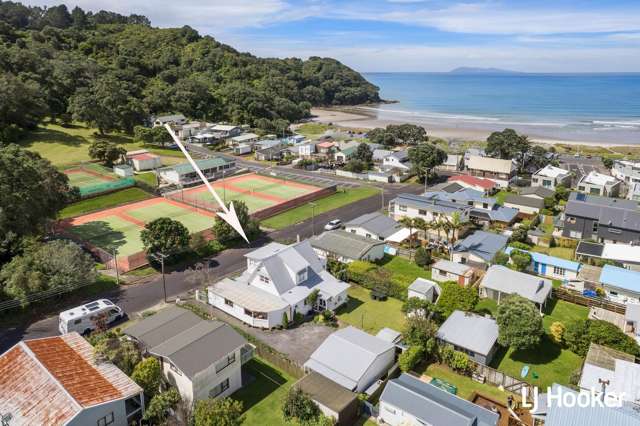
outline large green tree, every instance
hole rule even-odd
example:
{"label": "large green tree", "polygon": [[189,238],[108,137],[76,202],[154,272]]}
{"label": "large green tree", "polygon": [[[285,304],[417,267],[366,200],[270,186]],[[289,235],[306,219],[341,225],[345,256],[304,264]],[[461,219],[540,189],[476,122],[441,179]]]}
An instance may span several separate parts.
{"label": "large green tree", "polygon": [[413,168],[413,172],[422,180],[426,179],[435,167],[445,162],[447,158],[446,152],[431,143],[421,143],[410,148],[408,154]]}
{"label": "large green tree", "polygon": [[503,159],[521,159],[523,155],[529,151],[531,147],[531,145],[526,136],[518,134],[515,130],[506,128],[502,131],[498,131],[491,133],[487,140],[487,145],[485,149],[486,154],[493,157]]}
{"label": "large green tree", "polygon": [[151,425],[163,425],[168,417],[170,409],[175,409],[181,400],[180,395],[176,388],[172,387],[166,391],[156,394],[151,400],[149,404],[146,408],[143,420],[145,420]]}
{"label": "large green tree", "polygon": [[115,365],[127,375],[131,375],[136,365],[142,360],[141,353],[135,342],[123,336],[119,330],[107,330],[105,332],[91,335],[89,339],[90,343],[94,346],[94,353],[98,361],[108,361]]}
{"label": "large green tree", "polygon": [[517,350],[529,349],[538,345],[544,333],[542,319],[537,307],[530,301],[518,295],[511,295],[502,299],[496,314],[496,319],[499,329],[498,341],[501,345],[511,347]]}
{"label": "large green tree", "polygon": [[189,247],[190,239],[190,235],[189,231],[181,222],[164,217],[156,219],[146,224],[140,235],[145,251],[150,254],[160,253],[164,255],[169,255],[181,253]]}
{"label": "large green tree", "polygon": [[[246,204],[242,201],[234,201],[234,207],[239,221],[248,238],[254,238],[259,232],[259,227],[258,222],[251,218]],[[216,239],[224,243],[240,238],[240,236],[227,222],[216,216],[213,227],[213,231],[216,237]]]}
{"label": "large green tree", "polygon": [[640,348],[634,339],[623,332],[614,324],[601,320],[595,320],[585,319],[575,321],[568,324],[564,334],[564,339],[569,349],[581,356],[586,356],[590,343],[594,343],[613,348],[633,355],[637,357],[640,356]]}
{"label": "large green tree", "polygon": [[23,304],[27,304],[29,295],[47,290],[58,289],[70,289],[95,282],[97,275],[93,259],[74,243],[60,240],[56,240],[41,244],[36,242],[29,244],[22,254],[15,257],[0,270],[0,289],[8,296],[21,300]]}
{"label": "large green tree", "polygon": [[310,397],[297,387],[292,387],[289,391],[283,403],[282,410],[283,416],[285,420],[295,420],[303,424],[314,421],[319,418],[322,414],[318,406]]}
{"label": "large green tree", "polygon": [[243,406],[242,402],[229,398],[221,398],[219,399],[207,399],[197,401],[194,407],[194,426],[240,426],[243,422]]}
{"label": "large green tree", "polygon": [[4,72],[0,72],[0,145],[16,142],[24,129],[31,129],[35,128],[39,121],[45,116],[47,109],[40,85],[35,81],[28,78],[21,79],[10,73]]}
{"label": "large green tree", "polygon": [[90,157],[103,163],[108,167],[112,167],[115,162],[123,157],[126,153],[125,149],[111,142],[103,140],[97,140],[91,144],[88,151]]}
{"label": "large green tree", "polygon": [[437,302],[437,307],[441,310],[443,315],[447,317],[456,310],[465,311],[473,311],[479,300],[477,289],[473,287],[467,287],[461,286],[454,282],[445,282],[440,284],[442,291]]}
{"label": "large green tree", "polygon": [[135,366],[131,375],[132,380],[136,382],[143,389],[145,397],[149,400],[151,399],[159,392],[162,381],[162,368],[157,358],[151,356],[142,360]]}
{"label": "large green tree", "polygon": [[46,160],[41,158],[38,154],[22,149],[16,145],[0,147],[0,265],[15,251],[16,245],[23,236],[38,235],[43,232],[46,224],[56,217],[57,213],[68,201],[72,200],[78,195],[76,190],[71,189],[67,176],[57,170]]}

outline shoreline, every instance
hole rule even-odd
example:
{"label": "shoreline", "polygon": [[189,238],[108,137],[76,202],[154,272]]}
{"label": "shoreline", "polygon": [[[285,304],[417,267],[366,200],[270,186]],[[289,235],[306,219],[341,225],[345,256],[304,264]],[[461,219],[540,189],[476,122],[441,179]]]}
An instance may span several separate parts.
{"label": "shoreline", "polygon": [[[361,106],[340,107],[332,108],[311,108],[312,122],[326,124],[330,123],[339,127],[349,128],[370,129],[381,127],[385,127],[390,124],[397,124],[410,123],[424,126],[427,131],[428,136],[453,141],[485,142],[492,131],[478,128],[437,125],[421,123],[409,117],[405,120],[389,119],[380,119],[372,112],[366,109],[372,106]],[[565,145],[595,147],[607,149],[618,147],[640,147],[640,144],[621,143],[601,141],[586,141],[570,140],[529,135],[530,141],[542,145]]]}

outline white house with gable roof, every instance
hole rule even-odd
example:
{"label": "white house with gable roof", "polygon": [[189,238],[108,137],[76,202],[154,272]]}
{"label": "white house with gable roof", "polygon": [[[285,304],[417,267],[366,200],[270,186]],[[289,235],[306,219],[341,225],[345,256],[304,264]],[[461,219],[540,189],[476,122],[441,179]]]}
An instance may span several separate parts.
{"label": "white house with gable roof", "polygon": [[[247,259],[247,268],[242,275],[236,278],[226,278],[208,288],[208,300],[210,304],[254,327],[271,328],[281,325],[285,314],[288,320],[292,320],[296,313],[305,314],[312,310],[334,310],[346,302],[349,285],[337,279],[325,270],[325,262],[320,259],[308,241],[304,241],[287,246],[274,242],[244,255]],[[314,306],[308,304],[307,297],[317,289],[318,296]]]}

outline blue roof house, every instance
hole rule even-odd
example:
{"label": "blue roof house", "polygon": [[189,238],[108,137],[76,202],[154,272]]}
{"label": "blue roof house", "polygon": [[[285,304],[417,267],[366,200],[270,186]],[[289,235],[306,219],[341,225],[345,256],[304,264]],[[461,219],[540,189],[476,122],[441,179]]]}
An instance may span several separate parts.
{"label": "blue roof house", "polygon": [[468,236],[463,240],[458,242],[453,248],[452,261],[457,263],[486,265],[490,264],[496,253],[504,249],[507,244],[508,240],[507,236],[484,231],[477,231]]}
{"label": "blue roof house", "polygon": [[[531,255],[532,260],[529,268],[529,272],[542,276],[554,279],[565,280],[576,280],[581,267],[580,263],[536,252],[521,250]],[[507,255],[510,255],[513,250],[520,250],[513,247],[508,247],[504,250]]]}
{"label": "blue roof house", "polygon": [[620,303],[636,303],[640,302],[640,272],[630,270],[610,265],[605,265],[602,269],[599,280],[605,291],[608,299]]}
{"label": "blue roof house", "polygon": [[389,380],[380,397],[379,423],[388,424],[394,426],[404,425],[465,426],[497,426],[499,421],[499,414],[459,397],[428,383],[422,381],[408,374],[403,374],[396,378]]}

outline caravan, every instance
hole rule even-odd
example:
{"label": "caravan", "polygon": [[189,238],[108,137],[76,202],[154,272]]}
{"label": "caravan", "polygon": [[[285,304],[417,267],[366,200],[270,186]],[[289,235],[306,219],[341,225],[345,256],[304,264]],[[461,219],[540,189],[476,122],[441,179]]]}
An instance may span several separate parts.
{"label": "caravan", "polygon": [[126,315],[123,310],[108,299],[100,299],[72,309],[64,311],[59,314],[59,330],[62,335],[73,331],[83,334],[88,334],[98,328],[101,323],[107,325],[124,318]]}

